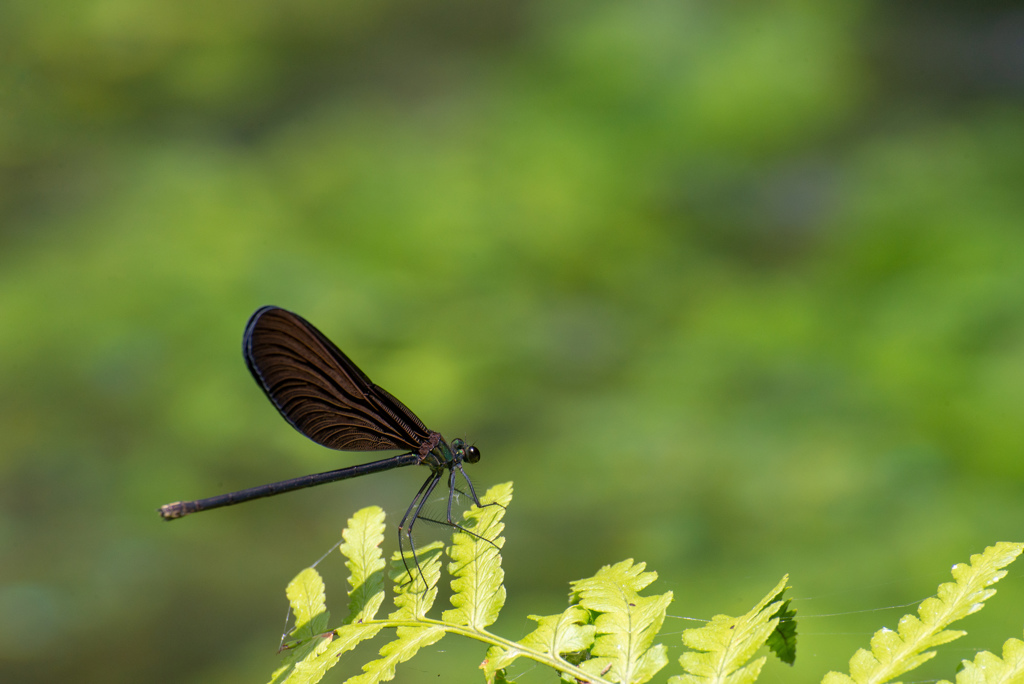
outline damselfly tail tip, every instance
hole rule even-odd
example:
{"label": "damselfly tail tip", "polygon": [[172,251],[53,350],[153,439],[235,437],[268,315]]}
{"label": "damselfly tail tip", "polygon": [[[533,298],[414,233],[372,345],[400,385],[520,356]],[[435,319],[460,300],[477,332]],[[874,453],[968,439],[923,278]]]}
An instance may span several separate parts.
{"label": "damselfly tail tip", "polygon": [[184,516],[188,512],[182,504],[184,502],[175,502],[161,506],[158,511],[162,519],[167,520],[173,520]]}

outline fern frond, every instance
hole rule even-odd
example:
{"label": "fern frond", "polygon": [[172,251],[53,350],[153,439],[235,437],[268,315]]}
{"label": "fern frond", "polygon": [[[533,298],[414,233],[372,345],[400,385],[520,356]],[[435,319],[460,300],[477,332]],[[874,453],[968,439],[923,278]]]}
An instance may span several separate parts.
{"label": "fern frond", "polygon": [[433,605],[437,595],[437,583],[440,577],[440,558],[443,542],[437,541],[417,550],[418,565],[410,565],[400,552],[396,552],[392,555],[390,576],[393,583],[395,610],[388,617],[392,620],[414,620],[423,618]]}
{"label": "fern frond", "polygon": [[[682,655],[679,662],[688,674],[669,678],[669,684],[749,684],[757,678],[766,660],[766,655],[750,662],[754,654],[776,631],[787,602],[780,600],[789,577],[785,575],[780,582],[745,615],[738,617],[717,615],[704,627],[684,631],[682,638],[684,645],[693,650]],[[795,639],[795,626],[791,632]]]}
{"label": "fern frond", "polygon": [[663,623],[673,593],[644,597],[638,593],[658,577],[655,572],[644,572],[645,565],[628,560],[613,566],[605,566],[593,577],[573,582],[570,597],[573,604],[559,615],[529,617],[539,624],[535,630],[516,643],[504,642],[491,648],[481,666],[489,683],[504,681],[504,669],[519,657],[526,657],[559,670],[565,679],[573,678],[579,681],[641,684],[651,679],[667,662],[664,645],[650,645]]}
{"label": "fern frond", "polygon": [[289,584],[286,592],[297,624],[290,634],[295,639],[287,645],[290,649],[288,660],[272,674],[271,684],[316,684],[336,662],[340,655],[354,648],[362,641],[373,637],[383,628],[383,624],[362,624],[373,618],[383,599],[383,559],[379,546],[383,538],[384,512],[376,506],[358,510],[349,520],[343,534],[345,541],[339,549],[349,559],[346,565],[350,571],[350,614],[346,624],[332,633],[326,632],[329,619],[325,604],[325,588],[320,575],[312,568],[305,569]]}
{"label": "fern frond", "polygon": [[571,596],[582,607],[597,614],[594,621],[595,637],[591,652],[592,658],[582,663],[580,667],[589,674],[624,684],[641,684],[649,680],[667,664],[666,646],[660,644],[652,646],[652,642],[663,624],[668,606],[672,600],[672,592],[644,598],[637,593],[658,578],[655,572],[644,572],[645,563],[634,564],[631,559],[614,565],[601,568],[594,577],[573,582]]}
{"label": "fern frond", "polygon": [[401,626],[397,628],[397,638],[382,647],[379,652],[381,657],[364,665],[362,674],[348,680],[348,684],[375,684],[379,682],[388,681],[394,678],[397,665],[410,659],[422,648],[437,642],[445,635],[446,631],[443,626],[431,625],[427,626]]}
{"label": "fern frond", "polygon": [[320,634],[326,631],[329,618],[325,602],[325,588],[321,576],[312,568],[306,568],[289,583],[286,592],[295,620],[295,626],[289,635],[294,638],[285,645],[289,650],[288,657],[283,665],[272,673],[271,684],[302,684],[319,680],[312,680],[303,673],[303,663],[316,657],[330,644],[330,637],[320,638]]}
{"label": "fern frond", "polygon": [[[973,661],[962,660],[963,668],[956,676],[956,684],[1019,684],[1024,681],[1024,641],[1017,639],[1009,639],[1004,643],[1001,658],[987,651],[983,651],[977,654]],[[952,684],[948,681],[942,680],[937,684]]]}
{"label": "fern frond", "polygon": [[530,615],[528,618],[538,623],[538,627],[517,643],[507,647],[499,646],[492,647],[488,652],[487,657],[481,666],[489,683],[501,682],[504,678],[503,670],[519,657],[529,653],[542,654],[556,663],[571,665],[562,658],[563,654],[587,651],[593,644],[596,627],[592,624],[587,624],[592,617],[589,611],[574,604],[560,614],[549,616]]}
{"label": "fern frond", "polygon": [[274,673],[271,684],[315,684],[320,681],[329,669],[338,663],[339,657],[346,652],[352,650],[361,642],[374,636],[384,627],[380,624],[357,624],[344,626],[332,632],[321,634],[315,639],[300,646],[296,652],[296,658],[291,659]]}
{"label": "fern frond", "polygon": [[286,592],[295,620],[295,627],[290,634],[299,641],[304,641],[310,639],[326,630],[329,620],[329,613],[326,609],[325,586],[322,579],[314,568],[306,568],[289,583]]}
{"label": "fern frond", "polygon": [[504,573],[501,567],[500,549],[506,541],[500,535],[504,528],[502,518],[512,496],[511,482],[491,488],[484,497],[490,503],[481,507],[474,506],[463,515],[467,532],[458,531],[454,534],[453,543],[448,551],[451,561],[448,566],[449,572],[455,579],[450,583],[454,593],[451,598],[453,608],[442,613],[442,621],[467,626],[479,632],[494,622],[504,604],[506,595],[503,583]]}
{"label": "fern frond", "polygon": [[419,625],[407,623],[423,622],[437,595],[437,585],[440,575],[442,542],[435,542],[417,551],[419,566],[407,566],[400,552],[395,552],[391,561],[392,570],[390,574],[394,586],[396,610],[389,615],[383,626],[397,626],[395,639],[381,647],[379,653],[381,657],[364,665],[362,674],[349,680],[350,684],[375,684],[393,679],[397,665],[410,659],[422,648],[440,640],[446,633],[444,625],[428,624]]}
{"label": "fern frond", "polygon": [[898,622],[897,632],[887,629],[878,630],[871,640],[871,653],[860,648],[850,661],[850,675],[830,671],[823,680],[823,684],[881,684],[919,666],[935,655],[933,648],[959,638],[965,632],[945,629],[950,624],[980,610],[996,590],[987,588],[1006,575],[1003,568],[1014,560],[1024,549],[1024,544],[1000,542],[971,557],[970,564],[956,564],[951,572],[956,582],[941,583],[936,597],[925,599],[918,608],[918,616],[906,615]]}
{"label": "fern frond", "polygon": [[383,541],[385,527],[383,510],[375,505],[356,512],[349,520],[343,534],[344,543],[338,549],[347,559],[346,566],[351,573],[348,579],[349,585],[349,614],[345,622],[349,624],[362,623],[374,618],[384,598],[384,581],[383,572],[385,563],[380,546]]}
{"label": "fern frond", "polygon": [[[512,495],[511,483],[492,487],[464,517],[464,529],[457,530],[447,551],[453,588],[452,605],[438,620],[427,616],[437,597],[443,545],[439,542],[417,549],[416,562],[408,565],[399,552],[392,556],[390,575],[395,609],[386,617],[376,617],[384,599],[383,512],[377,507],[362,509],[349,520],[340,549],[349,570],[348,615],[345,624],[329,632],[323,580],[313,568],[304,569],[288,586],[287,594],[295,619],[285,663],[272,674],[271,684],[317,684],[343,654],[387,628],[396,630],[393,637],[349,684],[376,684],[394,679],[397,665],[452,632],[490,645],[482,668],[489,684],[507,683],[505,668],[521,657],[555,669],[565,682],[596,684],[645,684],[668,663],[665,646],[653,643],[664,622],[673,592],[650,596],[640,595],[658,576],[631,560],[602,568],[592,577],[571,582],[570,606],[558,615],[530,616],[537,627],[517,643],[490,633],[486,628],[495,621],[505,601],[500,551],[504,543],[502,517]],[[902,617],[897,631],[881,630],[871,639],[872,652],[861,650],[851,660],[851,675],[828,673],[823,684],[882,684],[932,657],[935,647],[957,638],[963,633],[946,629],[951,623],[979,610],[995,592],[990,586],[1006,574],[1003,568],[1024,551],[1024,544],[999,543],[953,569],[954,582],[940,584],[937,596],[923,601],[916,615]],[[686,673],[669,679],[669,684],[753,684],[767,659],[754,657],[763,644],[785,662],[793,663],[796,645],[795,613],[785,597],[786,576],[750,611],[741,617],[715,616],[705,627],[684,631],[682,642],[692,650],[678,659]],[[1013,638],[1005,643],[1002,658],[982,652],[956,677],[956,684],[1024,684],[1024,642]]]}

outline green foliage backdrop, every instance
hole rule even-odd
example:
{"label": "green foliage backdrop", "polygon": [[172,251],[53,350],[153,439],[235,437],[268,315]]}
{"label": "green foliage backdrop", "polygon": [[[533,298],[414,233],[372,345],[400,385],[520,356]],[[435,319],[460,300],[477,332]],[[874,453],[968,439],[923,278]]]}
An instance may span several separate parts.
{"label": "green foliage backdrop", "polygon": [[[358,462],[304,441],[279,418],[245,372],[239,347],[244,322],[259,304],[283,305],[310,319],[433,428],[478,444],[484,457],[470,472],[481,486],[515,479],[518,503],[506,520],[505,583],[536,612],[560,611],[566,583],[628,556],[660,569],[656,592],[673,591],[677,615],[737,614],[786,572],[802,616],[844,613],[919,600],[944,579],[935,571],[999,540],[1021,541],[1024,516],[1024,63],[1019,12],[1006,4],[639,2],[320,1],[16,0],[0,4],[0,616],[0,680],[24,682],[249,682],[273,670],[284,610],[280,587],[331,545],[348,515],[372,503],[400,516],[422,473],[395,472],[163,524],[156,506]],[[837,668],[894,611],[803,620],[801,657],[786,679],[808,683]],[[1018,632],[1024,585],[1011,574],[1001,587],[1006,621],[965,637],[962,658]],[[475,677],[482,653],[450,644],[443,660],[418,659],[401,681],[437,682],[437,675]]]}

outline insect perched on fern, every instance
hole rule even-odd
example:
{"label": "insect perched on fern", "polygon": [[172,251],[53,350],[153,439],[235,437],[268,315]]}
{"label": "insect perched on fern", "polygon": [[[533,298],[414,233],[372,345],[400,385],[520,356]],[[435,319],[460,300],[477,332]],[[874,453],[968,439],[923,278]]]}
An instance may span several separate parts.
{"label": "insect perched on fern", "polygon": [[[395,629],[394,638],[382,646],[377,657],[362,665],[362,673],[348,680],[351,684],[373,684],[394,679],[396,667],[448,634],[472,638],[489,646],[481,666],[487,684],[506,682],[506,668],[521,658],[555,669],[564,681],[597,684],[644,684],[669,664],[665,646],[655,642],[674,594],[642,594],[658,575],[630,559],[601,569],[592,577],[571,582],[570,605],[558,615],[529,616],[537,627],[516,642],[491,633],[487,628],[496,620],[506,598],[499,550],[504,545],[502,517],[513,496],[511,482],[491,488],[464,516],[463,531],[455,531],[450,547],[437,542],[420,550],[421,572],[410,571],[396,552],[389,571],[395,609],[385,617],[376,617],[385,599],[384,558],[380,548],[385,529],[383,512],[375,506],[359,510],[348,522],[340,549],[350,573],[348,615],[340,626],[330,627],[323,580],[312,567],[301,572],[288,586],[287,593],[295,618],[284,664],[273,673],[270,684],[314,684],[350,650],[386,629]],[[916,616],[904,616],[897,631],[881,629],[871,641],[871,652],[860,649],[850,662],[850,675],[828,672],[822,684],[882,684],[930,659],[936,647],[964,634],[946,629],[949,624],[980,609],[995,592],[989,586],[1006,575],[1003,569],[1024,550],[1024,544],[998,543],[953,569],[955,582],[941,584],[937,596],[923,601]],[[668,678],[669,684],[750,684],[758,678],[767,656],[754,657],[763,645],[785,663],[794,663],[797,641],[795,614],[784,595],[788,577],[783,577],[750,611],[739,617],[716,615],[703,627],[683,631],[682,642],[689,650],[678,659],[684,673]],[[1003,659],[982,652],[957,675],[957,684],[992,684],[1024,681],[1024,642],[1012,638],[1003,647]],[[452,586],[451,608],[442,612],[440,619],[427,616],[436,598],[444,552]]]}

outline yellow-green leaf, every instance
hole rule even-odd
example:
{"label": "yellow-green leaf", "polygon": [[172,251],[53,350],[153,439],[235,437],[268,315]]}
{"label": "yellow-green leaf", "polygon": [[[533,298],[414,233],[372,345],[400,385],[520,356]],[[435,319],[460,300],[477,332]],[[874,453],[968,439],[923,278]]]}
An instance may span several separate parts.
{"label": "yellow-green leaf", "polygon": [[454,608],[443,612],[442,620],[471,627],[480,630],[490,625],[496,620],[505,600],[505,589],[502,583],[504,575],[499,551],[505,542],[501,535],[504,525],[501,521],[506,507],[511,502],[512,490],[511,482],[492,487],[481,499],[482,507],[473,506],[463,515],[467,532],[459,531],[454,534],[453,543],[448,552],[452,560],[448,566],[450,574],[455,578],[451,584],[453,591],[451,602]]}
{"label": "yellow-green leaf", "polygon": [[745,615],[738,617],[723,615],[716,616],[704,627],[684,631],[682,639],[684,644],[693,651],[682,654],[680,662],[687,674],[670,678],[669,684],[750,684],[758,676],[766,658],[751,659],[760,647],[765,644],[776,629],[780,619],[779,614],[784,602],[777,599],[782,595],[788,580],[787,575]]}
{"label": "yellow-green leaf", "polygon": [[345,622],[349,624],[364,622],[373,618],[376,614],[384,598],[384,571],[385,563],[381,549],[385,527],[383,510],[376,506],[371,506],[356,512],[349,520],[346,528],[343,533],[344,542],[340,547],[340,552],[347,558],[346,567],[350,570],[349,583],[349,615]]}
{"label": "yellow-green leaf", "polygon": [[[956,564],[951,572],[955,580],[939,586],[936,597],[927,598],[919,607],[917,616],[907,615],[900,620],[897,631],[886,629],[879,630],[871,639],[871,652],[861,649],[850,659],[850,677],[857,684],[880,684],[891,680],[919,666],[935,655],[933,648],[962,636],[965,632],[945,629],[950,624],[979,610],[995,592],[990,586],[1006,575],[1004,567],[1015,560],[1024,549],[1024,544],[1000,542],[971,557],[970,564]],[[829,672],[824,684],[840,684],[841,676]]]}

